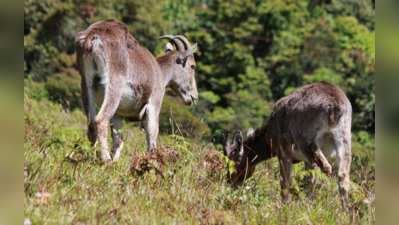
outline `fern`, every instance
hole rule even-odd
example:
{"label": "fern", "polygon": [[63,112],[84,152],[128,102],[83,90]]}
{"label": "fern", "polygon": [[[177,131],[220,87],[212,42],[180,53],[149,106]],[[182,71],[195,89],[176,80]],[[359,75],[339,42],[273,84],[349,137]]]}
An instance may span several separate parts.
{"label": "fern", "polygon": [[316,190],[319,185],[320,187],[320,184],[327,184],[330,182],[330,178],[320,170],[306,170],[304,171],[299,171],[296,175],[291,178],[290,182],[290,186],[289,190],[291,194],[292,194],[298,198],[301,192],[305,190],[306,186],[307,187],[311,190]]}
{"label": "fern", "polygon": [[305,178],[312,177],[312,182],[313,184],[316,180],[323,183],[327,183],[330,179],[326,174],[319,170],[307,170],[305,171],[299,171],[297,175],[299,179],[304,180]]}
{"label": "fern", "polygon": [[169,135],[169,137],[173,139],[175,142],[171,145],[173,145],[172,147],[178,151],[184,150],[185,151],[189,153],[191,153],[191,151],[187,150],[192,148],[192,145],[188,142],[186,140],[183,136],[178,135],[174,134]]}
{"label": "fern", "polygon": [[216,151],[216,152],[221,158],[223,162],[226,166],[227,171],[230,176],[234,173],[237,172],[235,166],[235,162],[231,160],[221,152],[220,151]]}

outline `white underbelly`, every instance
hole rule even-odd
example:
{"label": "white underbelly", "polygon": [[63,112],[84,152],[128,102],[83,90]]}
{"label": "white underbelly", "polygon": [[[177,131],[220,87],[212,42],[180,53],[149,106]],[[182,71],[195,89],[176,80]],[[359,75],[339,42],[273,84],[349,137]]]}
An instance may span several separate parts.
{"label": "white underbelly", "polygon": [[325,144],[325,145],[321,147],[321,149],[323,153],[327,160],[331,163],[337,154],[337,150],[335,145],[333,144]]}
{"label": "white underbelly", "polygon": [[[334,143],[334,141],[331,137],[331,136],[326,135],[316,141],[315,141],[322,152],[325,158],[331,163],[333,162],[335,157],[337,153],[336,146]],[[302,152],[307,150],[300,151],[297,146],[295,144],[291,146],[291,154],[292,158],[298,161],[300,161],[309,162],[308,158]]]}
{"label": "white underbelly", "polygon": [[295,147],[291,149],[291,152],[292,158],[298,161],[300,161],[309,162],[309,161],[306,156],[301,152],[303,151],[299,151],[299,149]]}
{"label": "white underbelly", "polygon": [[[134,91],[132,89],[130,85],[126,85],[123,91],[117,110],[115,114],[116,114],[123,117],[138,117],[143,114],[142,112],[144,108],[145,104],[144,100],[141,95],[136,95]],[[96,104],[101,107],[102,104],[104,99],[104,87],[101,85],[95,90]]]}

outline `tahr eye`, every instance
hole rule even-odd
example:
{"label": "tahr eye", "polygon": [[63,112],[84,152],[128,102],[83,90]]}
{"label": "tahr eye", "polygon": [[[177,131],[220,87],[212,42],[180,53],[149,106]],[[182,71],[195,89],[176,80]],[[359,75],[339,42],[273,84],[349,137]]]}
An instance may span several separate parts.
{"label": "tahr eye", "polygon": [[195,65],[191,65],[191,69],[193,69],[194,70],[196,66]]}

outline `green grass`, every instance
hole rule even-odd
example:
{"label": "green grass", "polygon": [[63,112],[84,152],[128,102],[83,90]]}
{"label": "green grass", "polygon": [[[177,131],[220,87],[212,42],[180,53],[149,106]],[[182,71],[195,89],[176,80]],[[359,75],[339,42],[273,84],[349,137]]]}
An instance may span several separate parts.
{"label": "green grass", "polygon": [[[235,188],[227,183],[225,177],[228,166],[223,164],[212,172],[204,166],[207,154],[220,150],[212,144],[199,140],[170,136],[160,136],[161,146],[169,146],[179,152],[178,159],[166,161],[163,166],[155,162],[151,163],[161,171],[162,176],[151,170],[141,175],[132,175],[128,168],[134,156],[143,156],[146,150],[145,133],[133,124],[124,124],[125,144],[121,160],[111,166],[104,165],[96,156],[97,149],[89,147],[85,134],[85,117],[79,110],[68,114],[58,105],[45,101],[37,102],[26,99],[24,105],[25,132],[24,139],[24,165],[26,169],[24,173],[24,218],[28,218],[34,224],[337,224],[375,224],[375,182],[373,166],[374,159],[369,157],[367,162],[356,159],[352,166],[351,180],[354,180],[350,199],[352,207],[351,213],[346,213],[342,209],[335,177],[325,179],[314,200],[306,199],[303,188],[303,163],[293,166],[293,186],[291,192],[292,201],[288,204],[282,204],[280,200],[279,171],[276,159],[258,165],[255,175],[241,187]],[[365,199],[371,200],[371,204],[363,203]],[[363,148],[360,143],[356,148]]]}

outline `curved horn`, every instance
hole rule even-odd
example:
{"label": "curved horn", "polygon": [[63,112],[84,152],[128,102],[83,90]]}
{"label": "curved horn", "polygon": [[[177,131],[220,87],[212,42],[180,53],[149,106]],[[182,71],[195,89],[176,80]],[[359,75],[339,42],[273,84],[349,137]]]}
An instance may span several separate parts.
{"label": "curved horn", "polygon": [[177,35],[173,37],[176,38],[177,38],[181,40],[184,44],[186,48],[187,49],[191,48],[190,42],[183,36],[181,35]]}
{"label": "curved horn", "polygon": [[169,39],[173,41],[176,46],[177,50],[178,51],[179,51],[183,52],[185,49],[183,44],[179,39],[175,39],[175,36],[169,35],[165,35],[158,38],[161,39]]}

